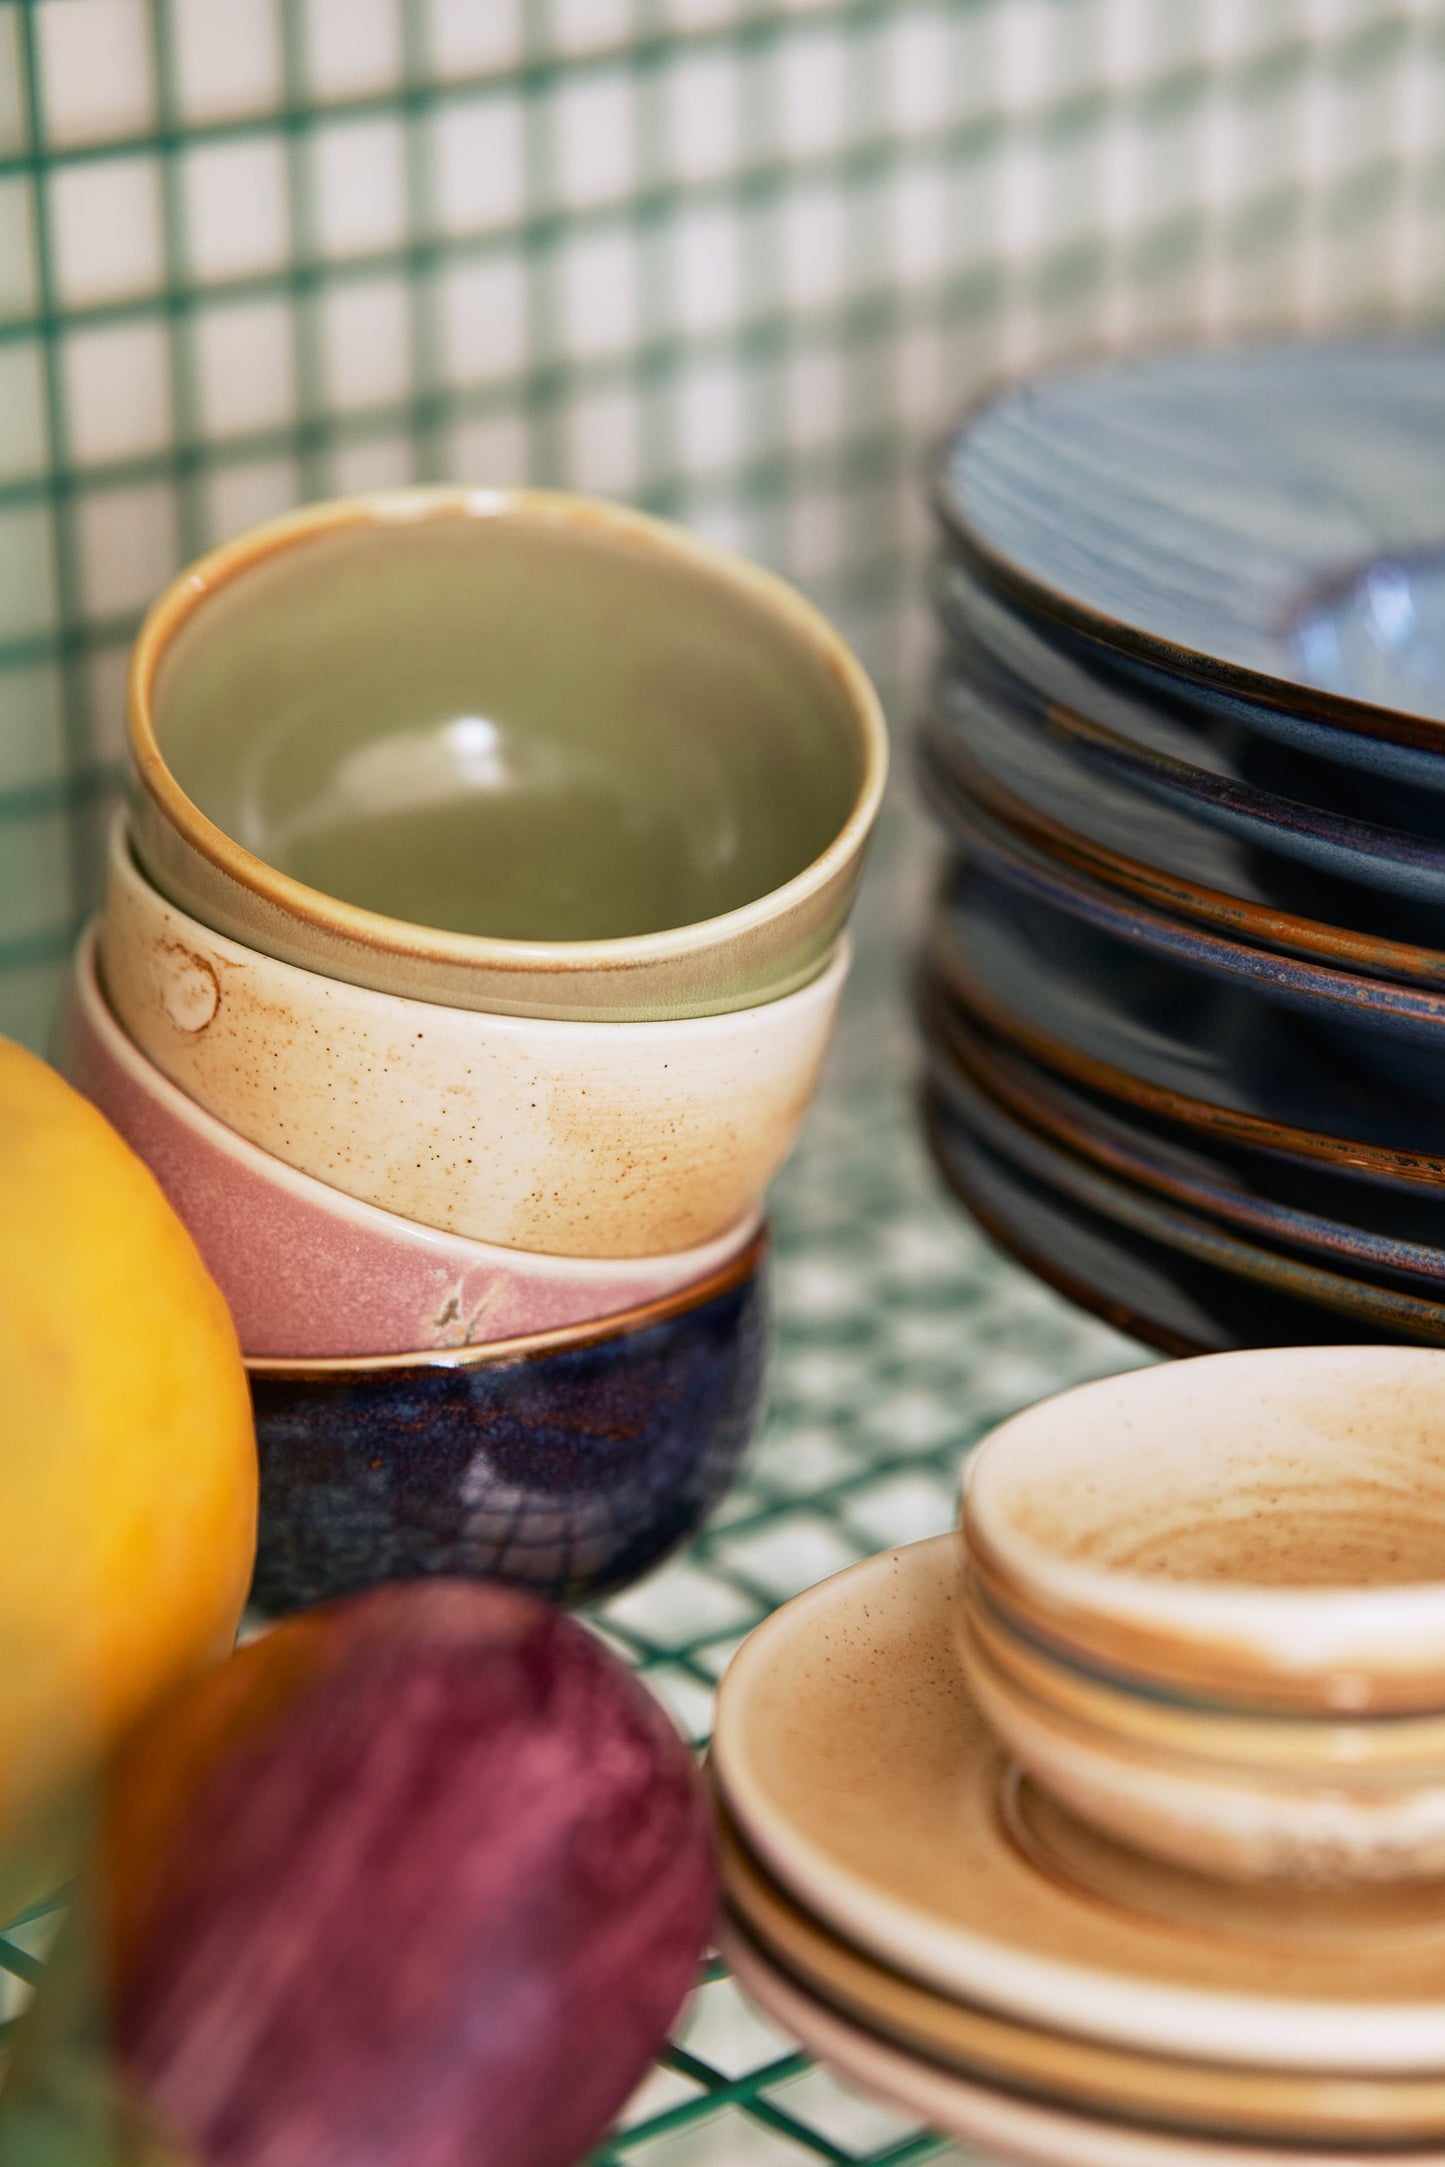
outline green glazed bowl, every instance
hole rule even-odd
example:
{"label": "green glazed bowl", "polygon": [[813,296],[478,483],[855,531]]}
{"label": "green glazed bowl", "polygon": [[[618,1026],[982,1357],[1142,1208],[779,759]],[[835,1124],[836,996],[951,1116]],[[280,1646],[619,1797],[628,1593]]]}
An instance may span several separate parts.
{"label": "green glazed bowl", "polygon": [[563,1019],[654,1020],[732,1011],[784,997],[821,971],[850,910],[887,772],[887,730],[867,676],[823,618],[781,581],[678,530],[618,508],[555,494],[441,489],[398,492],[312,507],[254,531],[202,558],[157,601],[137,640],[129,684],[134,849],[161,893],[216,931],[282,961],[383,992],[484,1011]]}

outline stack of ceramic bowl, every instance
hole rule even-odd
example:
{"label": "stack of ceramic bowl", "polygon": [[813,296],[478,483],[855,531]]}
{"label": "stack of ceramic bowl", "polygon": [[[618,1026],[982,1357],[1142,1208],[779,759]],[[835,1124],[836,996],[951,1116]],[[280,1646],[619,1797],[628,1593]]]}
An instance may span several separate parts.
{"label": "stack of ceramic bowl", "polygon": [[131,806],[112,837],[106,907],[80,947],[58,1049],[61,1064],[155,1168],[232,1306],[256,1397],[263,1491],[257,1599],[273,1610],[405,1573],[497,1573],[572,1599],[630,1578],[695,1528],[733,1474],[759,1413],[765,1330],[763,1199],[813,1091],[848,963],[844,928],[887,766],[883,721],[863,673],[820,618],[771,578],[641,517],[563,498],[433,491],[321,507],[284,520],[206,557],[161,598],[141,633],[131,674]]}
{"label": "stack of ceramic bowl", "polygon": [[1372,1347],[1247,1352],[1146,1369],[1066,1394],[1005,1425],[979,1448],[966,1484],[962,1534],[887,1553],[815,1587],[753,1633],[723,1683],[712,1768],[722,1812],[728,1953],[747,1989],[778,2023],[846,2074],[929,2122],[1005,2156],[1067,2167],[1301,2167],[1385,2159],[1445,2162],[1445,1480],[1437,1439],[1445,1392],[1445,1353]]}
{"label": "stack of ceramic bowl", "polygon": [[1445,1340],[1445,353],[1437,345],[1280,344],[1104,362],[1007,391],[977,412],[946,451],[935,491],[942,541],[935,582],[943,659],[917,748],[924,789],[952,844],[952,865],[933,912],[922,987],[932,1145],[949,1180],[988,1229],[1043,1275],[1154,1343],[1179,1351],[1326,1338]]}

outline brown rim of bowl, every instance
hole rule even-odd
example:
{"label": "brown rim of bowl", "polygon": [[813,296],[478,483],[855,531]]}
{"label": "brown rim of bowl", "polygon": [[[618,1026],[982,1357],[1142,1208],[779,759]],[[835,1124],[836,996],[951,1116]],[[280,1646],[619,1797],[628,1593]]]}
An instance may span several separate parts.
{"label": "brown rim of bowl", "polygon": [[1394,1149],[1304,1129],[1194,1098],[1166,1086],[1156,1086],[1076,1048],[1015,1014],[969,971],[935,931],[925,948],[923,1005],[930,1024],[948,1037],[951,1002],[1003,1043],[1020,1048],[1041,1066],[1111,1097],[1207,1135],[1215,1135],[1289,1158],[1316,1161],[1381,1179],[1432,1188],[1445,1187],[1445,1155]]}
{"label": "brown rim of bowl", "polygon": [[1271,906],[1237,898],[1126,856],[1071,829],[1017,797],[966,756],[950,750],[946,757],[920,736],[917,767],[920,790],[928,804],[946,824],[961,811],[949,794],[953,786],[968,794],[1011,834],[1111,888],[1241,935],[1262,946],[1282,949],[1301,957],[1438,988],[1445,987],[1445,951],[1368,934],[1359,934]]}
{"label": "brown rim of bowl", "polygon": [[464,1347],[350,1357],[246,1358],[247,1375],[256,1378],[343,1377],[354,1374],[384,1374],[421,1369],[470,1369],[535,1360],[560,1353],[583,1350],[670,1321],[727,1294],[754,1274],[765,1260],[771,1245],[770,1227],[765,1221],[740,1252],[705,1277],[673,1292],[601,1318],[514,1338]]}
{"label": "brown rim of bowl", "polygon": [[[127,679],[128,735],[137,781],[171,827],[218,871],[299,921],[379,951],[502,972],[579,969],[603,971],[660,963],[746,935],[822,889],[858,855],[877,817],[888,771],[889,739],[881,704],[863,667],[821,613],[777,576],[660,520],[595,500],[550,491],[443,487],[386,491],[309,506],[258,527],[204,555],[172,582],[150,609],[137,636]],[[824,851],[781,886],[726,914],[653,933],[617,939],[550,943],[502,940],[416,925],[333,898],[272,867],[228,836],[187,797],[169,770],[155,733],[151,698],[158,669],[175,636],[206,600],[259,562],[328,534],[356,528],[405,527],[434,521],[496,519],[514,515],[542,525],[614,535],[657,556],[686,562],[749,599],[803,638],[846,692],[864,765],[860,788],[847,820]]]}
{"label": "brown rim of bowl", "polygon": [[[966,404],[932,461],[928,496],[935,520],[976,577],[1004,604],[1081,634],[1098,645],[1151,664],[1178,678],[1353,734],[1438,753],[1445,751],[1445,722],[1295,681],[1170,642],[1082,603],[1036,579],[1027,569],[977,534],[947,497],[947,472],[957,441],[1024,385],[1078,372],[1090,365],[1122,365],[1206,350],[1198,335],[1181,334],[1121,349],[1102,340],[1076,348],[1066,361],[1046,369],[1019,370],[998,376]],[[1210,350],[1247,353],[1288,344],[1306,346],[1298,326],[1282,320],[1230,336],[1226,346]],[[1439,337],[1418,333],[1377,342],[1441,347]]]}

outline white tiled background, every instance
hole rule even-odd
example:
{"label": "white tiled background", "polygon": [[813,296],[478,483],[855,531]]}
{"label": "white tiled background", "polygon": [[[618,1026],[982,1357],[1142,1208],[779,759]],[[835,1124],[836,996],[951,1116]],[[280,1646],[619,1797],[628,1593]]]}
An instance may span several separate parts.
{"label": "white tiled background", "polygon": [[970,392],[998,368],[1082,342],[1277,319],[1420,311],[1440,296],[1445,207],[1445,15],[1434,0],[529,0],[0,0],[0,1028],[42,1035],[59,962],[94,885],[96,808],[116,769],[125,647],[146,600],[188,554],[303,497],[435,476],[561,484],[637,500],[790,570],[842,620],[896,698],[916,668],[922,638],[912,576],[926,525],[920,475],[926,447]]}

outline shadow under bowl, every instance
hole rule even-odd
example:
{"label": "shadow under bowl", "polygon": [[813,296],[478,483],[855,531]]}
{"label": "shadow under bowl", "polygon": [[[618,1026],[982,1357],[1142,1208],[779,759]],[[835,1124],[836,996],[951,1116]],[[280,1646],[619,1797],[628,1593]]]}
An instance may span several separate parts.
{"label": "shadow under bowl", "polygon": [[476,1349],[326,1362],[250,1362],[260,1461],[260,1519],[253,1603],[272,1615],[397,1579],[443,1574],[499,1579],[571,1604],[602,1595],[638,1578],[699,1528],[735,1478],[762,1415],[769,1332],[766,1230],[740,1256],[698,1285],[611,1320]]}

